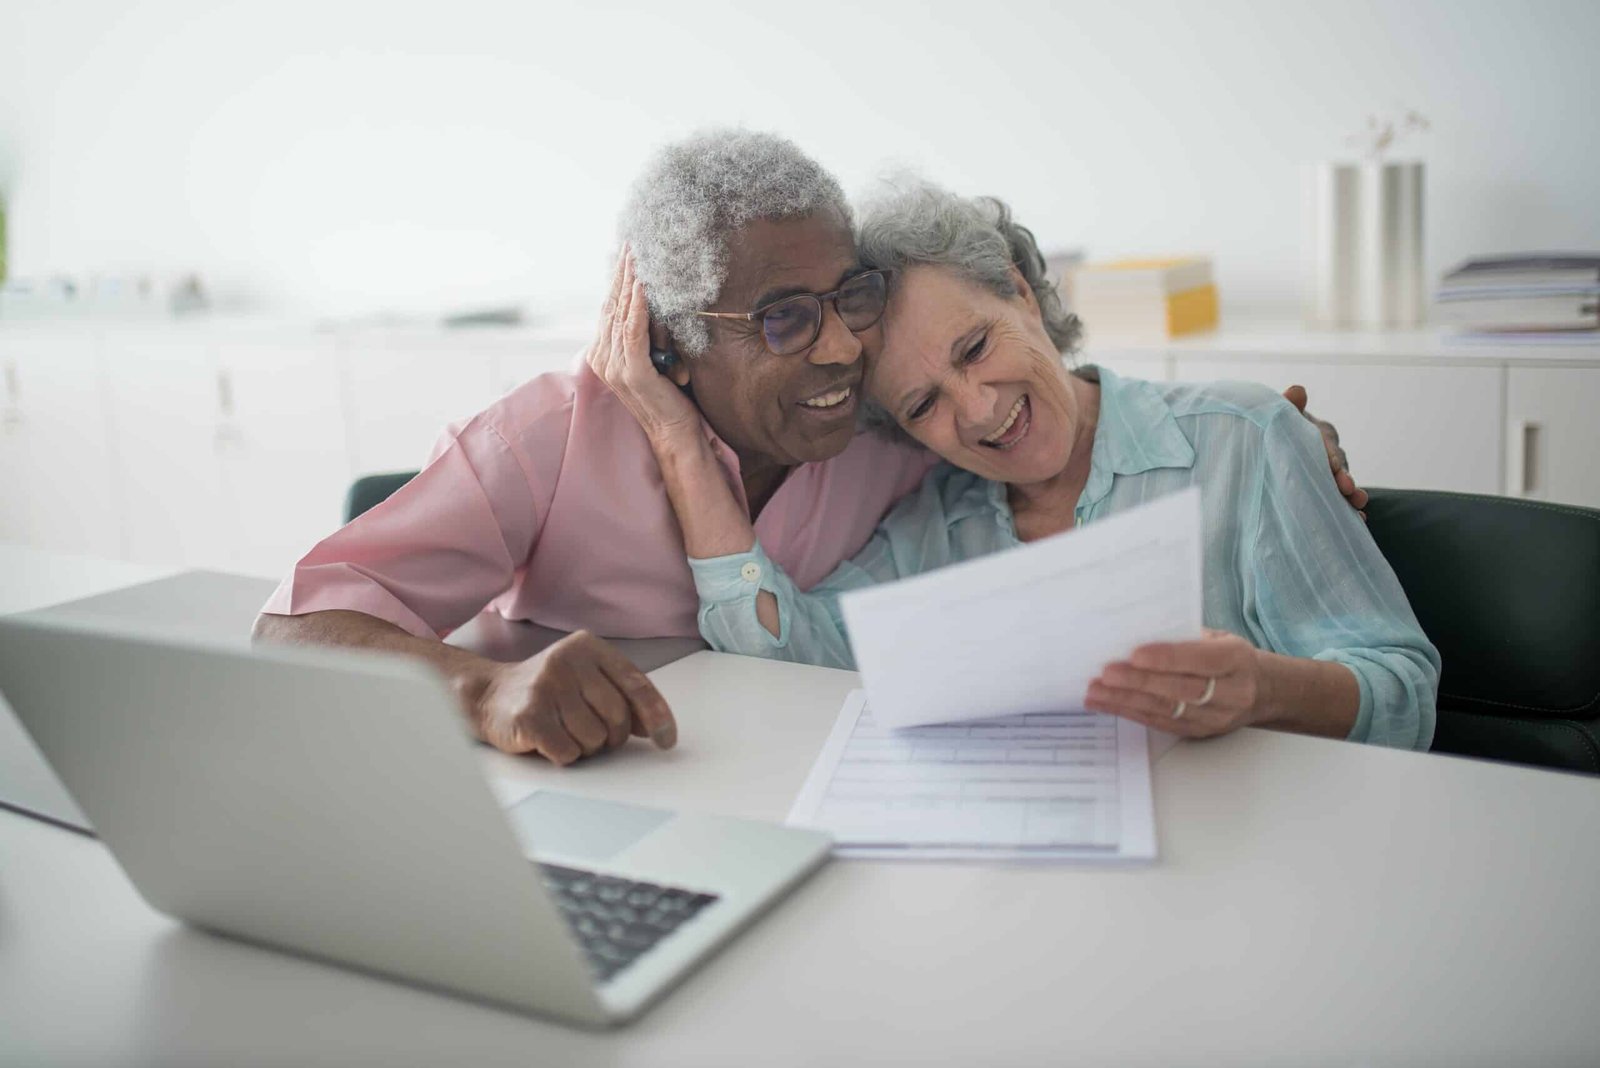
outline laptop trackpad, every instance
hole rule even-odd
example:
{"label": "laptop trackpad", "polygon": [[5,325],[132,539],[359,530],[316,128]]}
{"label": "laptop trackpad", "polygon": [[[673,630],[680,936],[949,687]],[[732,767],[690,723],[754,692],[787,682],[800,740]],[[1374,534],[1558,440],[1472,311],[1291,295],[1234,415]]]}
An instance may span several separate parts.
{"label": "laptop trackpad", "polygon": [[506,810],[508,822],[526,854],[541,856],[556,854],[575,859],[605,860],[620,852],[674,817],[673,812],[541,790]]}

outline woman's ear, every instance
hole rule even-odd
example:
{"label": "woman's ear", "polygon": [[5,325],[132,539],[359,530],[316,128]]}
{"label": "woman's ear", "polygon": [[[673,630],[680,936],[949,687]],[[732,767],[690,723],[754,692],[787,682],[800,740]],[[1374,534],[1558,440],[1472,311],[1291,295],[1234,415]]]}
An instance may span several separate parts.
{"label": "woman's ear", "polygon": [[1012,281],[1019,295],[1028,309],[1037,313],[1039,310],[1037,300],[1032,288],[1018,267],[1013,264],[1009,270]]}
{"label": "woman's ear", "polygon": [[689,382],[691,377],[687,363],[677,352],[669,331],[663,324],[651,322],[649,330],[652,353],[659,352],[665,353],[670,359],[670,364],[660,369],[677,385],[684,388]]}

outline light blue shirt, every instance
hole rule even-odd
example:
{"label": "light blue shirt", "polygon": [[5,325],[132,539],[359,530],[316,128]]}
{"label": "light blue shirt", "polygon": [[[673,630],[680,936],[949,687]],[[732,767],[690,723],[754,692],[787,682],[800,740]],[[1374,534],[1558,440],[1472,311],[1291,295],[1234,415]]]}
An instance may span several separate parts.
{"label": "light blue shirt", "polygon": [[[1359,681],[1360,707],[1350,740],[1425,751],[1433,738],[1440,658],[1424,635],[1391,568],[1331,478],[1320,433],[1286,401],[1264,386],[1236,382],[1159,384],[1120,377],[1102,368],[1099,420],[1093,441],[1090,474],[1076,508],[1075,523],[1089,523],[1195,484],[1201,487],[1204,549],[1204,621],[1207,626],[1241,635],[1261,649],[1344,664]],[[943,463],[885,517],[866,546],[810,591],[800,591],[756,544],[749,553],[690,561],[701,603],[699,630],[715,650],[830,666],[855,667],[837,601],[843,593],[1020,545],[1004,485]],[[775,638],[757,620],[756,596],[764,588],[778,601],[780,632]]]}

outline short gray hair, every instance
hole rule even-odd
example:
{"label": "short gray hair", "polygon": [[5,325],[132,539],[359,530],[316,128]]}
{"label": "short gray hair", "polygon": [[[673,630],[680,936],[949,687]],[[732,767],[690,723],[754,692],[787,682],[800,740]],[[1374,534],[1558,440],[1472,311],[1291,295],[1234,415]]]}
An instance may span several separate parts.
{"label": "short gray hair", "polygon": [[775,135],[738,129],[715,129],[700,132],[665,147],[648,163],[634,185],[620,220],[620,237],[630,248],[654,319],[665,324],[682,354],[697,357],[711,343],[706,322],[692,313],[709,308],[723,288],[728,270],[728,237],[752,220],[798,218],[829,209],[839,212],[842,225],[851,225],[850,207],[838,182],[790,141]]}
{"label": "short gray hair", "polygon": [[[927,181],[901,180],[866,203],[858,241],[859,254],[867,266],[898,271],[913,266],[943,267],[1003,297],[1019,295],[1011,269],[1019,271],[1037,302],[1046,333],[1063,357],[1075,352],[1082,333],[1078,318],[1064,309],[1057,284],[1046,277],[1046,265],[1032,232],[1015,221],[1007,204],[994,197],[961,197]],[[862,406],[862,424],[897,436],[898,424],[893,416],[870,403]]]}

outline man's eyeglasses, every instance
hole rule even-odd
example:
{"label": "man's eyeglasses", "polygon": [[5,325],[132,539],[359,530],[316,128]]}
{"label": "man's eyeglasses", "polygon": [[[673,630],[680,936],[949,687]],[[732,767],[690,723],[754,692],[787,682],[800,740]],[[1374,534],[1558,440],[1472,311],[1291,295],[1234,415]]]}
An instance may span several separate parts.
{"label": "man's eyeglasses", "polygon": [[887,271],[872,270],[851,277],[835,291],[821,294],[799,294],[781,299],[749,313],[719,312],[696,312],[698,316],[760,322],[764,339],[771,352],[781,356],[794,354],[809,348],[819,336],[822,324],[824,302],[833,302],[844,325],[853,332],[864,330],[879,321],[885,311],[888,288]]}

